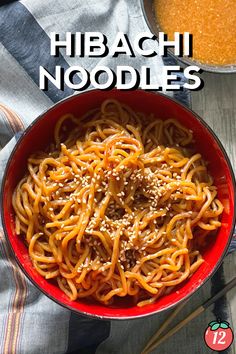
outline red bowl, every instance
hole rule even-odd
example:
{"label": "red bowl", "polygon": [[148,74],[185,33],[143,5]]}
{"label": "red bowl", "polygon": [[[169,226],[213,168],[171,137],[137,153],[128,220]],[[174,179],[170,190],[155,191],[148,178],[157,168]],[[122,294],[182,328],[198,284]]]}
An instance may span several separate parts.
{"label": "red bowl", "polygon": [[[28,127],[17,143],[10,157],[6,168],[2,186],[2,197],[1,201],[3,225],[6,237],[19,265],[27,277],[46,295],[59,304],[78,313],[100,318],[115,319],[128,319],[140,317],[156,313],[170,308],[191,295],[212,276],[221,263],[231,241],[235,220],[235,210],[234,206],[235,196],[235,183],[234,176],[230,162],[222,145],[213,132],[204,121],[189,109],[170,98],[164,95],[145,92],[140,90],[129,92],[115,90],[109,91],[92,90],[88,92],[72,96],[58,103],[45,112]],[[116,307],[107,307],[101,304],[82,301],[70,301],[67,297],[56,285],[40,276],[33,267],[26,247],[21,237],[17,236],[14,229],[14,214],[11,202],[12,194],[17,183],[22,177],[26,169],[26,162],[28,157],[32,152],[45,147],[53,138],[53,130],[56,122],[64,113],[72,113],[77,116],[81,116],[89,110],[99,106],[106,98],[115,98],[129,105],[136,111],[142,111],[147,114],[153,113],[160,119],[174,118],[193,131],[197,149],[209,163],[209,170],[214,179],[214,183],[218,189],[218,197],[224,205],[224,210],[222,216],[222,225],[217,234],[203,252],[204,262],[191,278],[178,287],[178,291],[165,295],[154,303],[143,307],[131,306],[123,301]]]}

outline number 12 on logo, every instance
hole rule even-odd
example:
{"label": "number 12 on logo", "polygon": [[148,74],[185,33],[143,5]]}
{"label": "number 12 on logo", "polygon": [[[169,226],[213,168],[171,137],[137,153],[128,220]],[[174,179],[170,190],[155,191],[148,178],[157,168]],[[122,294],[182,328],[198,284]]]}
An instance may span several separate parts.
{"label": "number 12 on logo", "polygon": [[230,327],[229,323],[226,321],[217,320],[219,321],[214,321],[210,322],[206,330],[205,331],[204,337],[206,345],[211,349],[217,351],[222,351],[230,347],[233,341],[234,337],[232,329]]}

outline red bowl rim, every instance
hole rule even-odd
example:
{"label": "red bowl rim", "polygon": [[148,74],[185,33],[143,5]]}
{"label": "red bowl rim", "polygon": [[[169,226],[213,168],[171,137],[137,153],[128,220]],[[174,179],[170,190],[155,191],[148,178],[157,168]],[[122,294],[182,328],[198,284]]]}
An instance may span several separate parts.
{"label": "red bowl rim", "polygon": [[[40,285],[30,276],[21,263],[9,239],[5,222],[3,210],[4,210],[4,189],[8,173],[8,170],[12,159],[15,153],[25,136],[29,134],[33,126],[43,119],[46,114],[57,106],[62,104],[67,101],[74,99],[76,95],[81,96],[91,92],[98,92],[98,89],[90,89],[75,95],[71,95],[61,100],[42,112],[37,118],[33,120],[23,132],[16,143],[8,159],[3,176],[0,193],[1,219],[4,233],[9,247],[17,263],[24,274],[36,288],[53,301],[59,305],[77,314],[104,320],[129,320],[147,317],[171,309],[189,298],[212,277],[221,265],[230,245],[233,235],[236,219],[236,180],[230,160],[221,142],[210,126],[196,113],[190,108],[179,102],[178,100],[163,93],[157,92],[148,92],[138,88],[136,91],[144,92],[150,94],[164,97],[166,99],[172,101],[177,105],[181,106],[185,110],[192,114],[204,127],[212,136],[216,142],[222,153],[230,173],[231,180],[233,188],[234,204],[233,211],[232,224],[227,243],[218,261],[214,267],[202,281],[202,282],[195,287],[189,294],[167,306],[167,307],[143,314],[131,316],[114,317],[110,315],[98,315],[78,310],[64,303],[40,287]],[[112,89],[112,91],[120,91],[117,89]]]}

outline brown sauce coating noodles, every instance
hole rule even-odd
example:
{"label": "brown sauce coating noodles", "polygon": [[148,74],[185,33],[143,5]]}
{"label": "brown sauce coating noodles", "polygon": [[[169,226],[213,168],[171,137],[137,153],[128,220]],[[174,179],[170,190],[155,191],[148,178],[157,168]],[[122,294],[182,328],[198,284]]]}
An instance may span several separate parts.
{"label": "brown sauce coating noodles", "polygon": [[114,100],[105,100],[99,109],[94,110],[79,119],[69,114],[60,118],[55,127],[55,142],[48,151],[33,154],[29,157],[27,175],[17,184],[12,201],[16,216],[16,232],[25,238],[34,267],[45,279],[55,279],[62,290],[72,300],[90,297],[106,305],[110,305],[116,297],[131,296],[139,306],[153,302],[160,296],[171,291],[174,287],[190,277],[204,261],[200,253],[200,246],[213,231],[220,227],[219,215],[223,212],[223,206],[217,198],[217,192],[212,179],[208,174],[206,165],[200,154],[192,154],[190,147],[193,141],[192,132],[173,119],[161,120],[135,112],[129,107]]}

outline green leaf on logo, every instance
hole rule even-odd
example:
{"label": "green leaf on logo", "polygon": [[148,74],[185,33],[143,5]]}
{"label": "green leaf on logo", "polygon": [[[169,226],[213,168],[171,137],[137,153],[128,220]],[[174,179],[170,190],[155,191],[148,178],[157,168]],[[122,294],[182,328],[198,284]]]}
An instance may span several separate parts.
{"label": "green leaf on logo", "polygon": [[211,321],[209,324],[210,327],[214,326],[212,325],[219,323],[216,321]]}
{"label": "green leaf on logo", "polygon": [[229,327],[228,324],[222,322],[220,325],[220,328],[227,329]]}
{"label": "green leaf on logo", "polygon": [[229,322],[225,321],[220,322],[228,325],[228,328],[230,326]]}
{"label": "green leaf on logo", "polygon": [[221,324],[218,323],[214,324],[211,328],[211,330],[215,331],[216,330],[221,326],[219,325]]}

